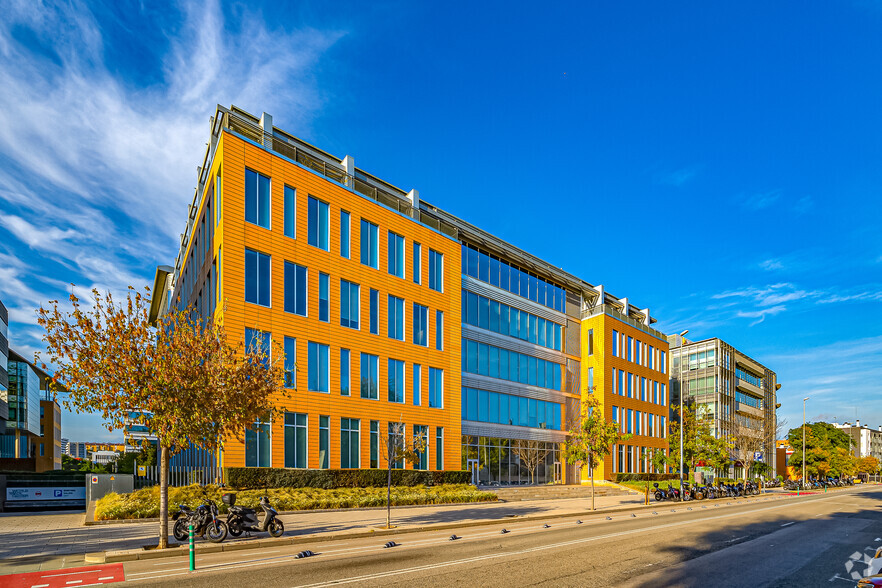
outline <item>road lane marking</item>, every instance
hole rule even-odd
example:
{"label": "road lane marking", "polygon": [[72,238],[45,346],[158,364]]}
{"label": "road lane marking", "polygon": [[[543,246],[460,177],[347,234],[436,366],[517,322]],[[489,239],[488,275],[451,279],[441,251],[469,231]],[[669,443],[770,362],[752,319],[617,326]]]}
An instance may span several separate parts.
{"label": "road lane marking", "polygon": [[[410,573],[425,571],[447,567],[514,556],[575,545],[639,533],[689,525],[716,520],[741,516],[745,514],[775,510],[796,505],[792,503],[764,508],[757,508],[743,513],[734,513],[663,525],[614,533],[553,544],[535,547],[519,551],[501,554],[492,554],[409,568],[326,581],[312,584],[302,585],[301,588],[309,588],[334,584],[346,584],[390,577]],[[819,501],[828,499],[821,498],[815,500]]]}
{"label": "road lane marking", "polygon": [[744,539],[748,537],[749,536],[744,536],[736,538],[727,541],[725,542],[730,543]]}
{"label": "road lane marking", "polygon": [[114,579],[114,576],[108,576],[106,577],[100,577],[99,576],[98,581],[110,580]]}
{"label": "road lane marking", "polygon": [[39,585],[34,585],[30,587],[32,588],[47,588],[51,585],[47,584],[41,584]]}
{"label": "road lane marking", "polygon": [[781,527],[785,527],[791,525],[795,523],[795,521],[793,521],[781,525]]}

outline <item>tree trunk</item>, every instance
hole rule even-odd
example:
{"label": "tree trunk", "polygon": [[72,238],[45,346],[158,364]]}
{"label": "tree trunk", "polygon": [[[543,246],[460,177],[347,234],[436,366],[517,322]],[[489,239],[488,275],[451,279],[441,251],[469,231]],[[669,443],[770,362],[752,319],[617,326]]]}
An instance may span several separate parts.
{"label": "tree trunk", "polygon": [[168,468],[168,448],[164,446],[161,447],[160,484],[160,510],[159,514],[160,530],[159,548],[164,549],[168,547]]}
{"label": "tree trunk", "polygon": [[390,458],[389,463],[387,479],[387,523],[386,528],[389,529],[391,528],[391,485],[392,465],[392,461]]}
{"label": "tree trunk", "polygon": [[595,487],[593,475],[593,466],[590,467],[591,489],[591,505],[592,503],[591,510],[594,511],[595,509]]}

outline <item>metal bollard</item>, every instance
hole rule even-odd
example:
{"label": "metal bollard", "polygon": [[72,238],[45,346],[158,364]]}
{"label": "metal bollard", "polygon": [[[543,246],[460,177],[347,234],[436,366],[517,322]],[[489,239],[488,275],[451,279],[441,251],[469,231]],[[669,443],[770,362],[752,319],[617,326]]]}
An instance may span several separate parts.
{"label": "metal bollard", "polygon": [[192,523],[189,526],[189,557],[190,571],[195,571],[195,550],[194,529]]}
{"label": "metal bollard", "polygon": [[649,489],[648,480],[645,487],[645,505],[649,505],[650,504],[649,499]]}

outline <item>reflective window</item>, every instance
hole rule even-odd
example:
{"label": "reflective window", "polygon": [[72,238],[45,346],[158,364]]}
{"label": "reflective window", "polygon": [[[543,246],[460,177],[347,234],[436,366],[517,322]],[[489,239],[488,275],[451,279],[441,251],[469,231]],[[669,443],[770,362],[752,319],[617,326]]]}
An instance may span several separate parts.
{"label": "reflective window", "polygon": [[462,371],[483,375],[488,375],[506,380],[558,390],[561,390],[561,368],[560,364],[508,350],[469,340],[464,339],[462,343],[464,355]]}
{"label": "reflective window", "polygon": [[413,281],[417,284],[421,284],[421,245],[418,243],[413,243]]}
{"label": "reflective window", "polygon": [[350,245],[350,215],[347,211],[341,210],[340,217],[340,255],[344,258],[349,259],[351,254]]}
{"label": "reflective window", "polygon": [[388,362],[388,402],[404,403],[405,399],[405,393],[404,388],[405,384],[404,373],[404,362],[399,360],[389,359]]}
{"label": "reflective window", "polygon": [[341,468],[345,469],[356,468],[360,468],[360,445],[359,441],[360,423],[360,419],[341,418],[341,447],[340,451],[341,461]]}
{"label": "reflective window", "polygon": [[404,300],[395,296],[388,295],[388,337],[396,340],[404,341]]}
{"label": "reflective window", "polygon": [[617,330],[613,330],[612,341],[612,355],[615,357],[619,357],[619,338]]}
{"label": "reflective window", "polygon": [[435,317],[435,346],[437,350],[443,350],[443,312],[437,309]]}
{"label": "reflective window", "polygon": [[270,274],[271,256],[249,249],[245,249],[245,298],[246,302],[269,307],[271,298]]}
{"label": "reflective window", "polygon": [[464,323],[560,351],[562,338],[562,326],[556,323],[473,293],[462,290],[462,319]]}
{"label": "reflective window", "polygon": [[443,254],[430,249],[429,250],[429,288],[443,293]]}
{"label": "reflective window", "polygon": [[252,170],[246,168],[245,173],[245,221],[266,228],[270,228],[270,178]]}
{"label": "reflective window", "polygon": [[414,465],[414,470],[428,470],[429,450],[428,426],[422,425],[413,425],[413,439],[421,442],[423,450],[417,452],[418,459]]}
{"label": "reflective window", "polygon": [[286,185],[284,188],[284,208],[283,212],[284,216],[284,235],[291,238],[295,238],[296,234],[296,189]]}
{"label": "reflective window", "polygon": [[269,365],[271,353],[271,333],[253,329],[245,327],[245,334],[246,353],[259,353],[265,365]]}
{"label": "reflective window", "polygon": [[340,297],[341,325],[347,327],[355,329],[359,329],[360,288],[358,284],[351,283],[345,280],[340,280]]}
{"label": "reflective window", "polygon": [[369,319],[369,330],[371,334],[379,334],[379,293],[377,290],[371,289],[369,294],[370,298],[369,303],[369,311],[370,315]]}
{"label": "reflective window", "polygon": [[318,299],[319,320],[325,322],[329,322],[329,275],[324,273],[319,273],[319,301]]}
{"label": "reflective window", "polygon": [[388,233],[388,273],[403,279],[405,274],[404,260],[405,242],[403,237],[390,231]]}
{"label": "reflective window", "polygon": [[417,345],[428,346],[428,307],[415,303],[413,305],[413,343]]}
{"label": "reflective window", "polygon": [[422,372],[420,364],[413,364],[412,378],[413,382],[412,387],[412,397],[414,406],[421,406],[421,388]]}
{"label": "reflective window", "polygon": [[271,467],[271,444],[270,423],[256,422],[253,427],[246,428],[245,435],[245,462],[246,467]]}
{"label": "reflective window", "polygon": [[329,205],[309,195],[308,200],[308,244],[319,248],[329,252]]}
{"label": "reflective window", "polygon": [[379,387],[378,384],[379,380],[378,367],[378,356],[364,353],[361,353],[360,370],[360,376],[361,398],[378,400],[378,392]]}
{"label": "reflective window", "polygon": [[287,468],[307,468],[307,415],[302,413],[296,413],[286,412],[284,418],[284,466]]}
{"label": "reflective window", "polygon": [[288,388],[296,388],[296,338],[284,337],[284,343],[285,359],[284,363],[285,379],[284,387]]}
{"label": "reflective window", "polygon": [[285,312],[293,313],[303,316],[307,316],[307,268],[287,261],[284,264],[284,308]]}
{"label": "reflective window", "polygon": [[351,365],[350,360],[351,356],[350,349],[340,349],[340,392],[342,396],[350,396],[350,385]]}
{"label": "reflective window", "polygon": [[[561,404],[549,402],[512,395],[464,387],[462,391],[461,402],[462,418],[466,420],[516,426],[526,426],[546,429],[561,430]],[[614,406],[614,416],[616,410]]]}
{"label": "reflective window", "polygon": [[443,380],[443,370],[430,367],[429,370],[429,408],[443,408],[444,389]]}
{"label": "reflective window", "polygon": [[360,225],[360,253],[361,263],[378,270],[378,226],[362,218]]}
{"label": "reflective window", "polygon": [[379,422],[371,420],[370,423],[370,445],[369,449],[370,455],[370,468],[379,468]]}
{"label": "reflective window", "polygon": [[319,416],[319,468],[324,469],[328,469],[330,466],[330,447],[330,416]]}
{"label": "reflective window", "polygon": [[329,346],[324,344],[313,342],[308,342],[308,391],[329,392]]}
{"label": "reflective window", "polygon": [[436,470],[443,470],[443,459],[444,431],[443,427],[436,427],[435,429],[436,441],[435,448]]}

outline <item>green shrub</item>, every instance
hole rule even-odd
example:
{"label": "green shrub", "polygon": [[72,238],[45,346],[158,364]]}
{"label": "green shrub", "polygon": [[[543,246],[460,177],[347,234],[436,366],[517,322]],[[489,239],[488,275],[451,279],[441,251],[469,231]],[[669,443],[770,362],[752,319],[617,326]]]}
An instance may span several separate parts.
{"label": "green shrub", "polygon": [[[257,508],[260,497],[265,494],[274,508],[280,511],[350,508],[380,507],[386,505],[386,489],[377,487],[324,489],[309,487],[296,488],[284,487],[265,490],[245,490],[236,492],[236,505]],[[403,486],[393,486],[391,496],[393,506],[480,502],[497,500],[496,494],[479,491],[468,484],[444,484],[428,487],[423,485]],[[154,518],[159,516],[159,486],[154,486],[126,494],[110,493],[96,502],[95,520],[139,518]],[[203,499],[202,488],[198,484],[185,487],[169,488],[169,514],[176,512],[181,502],[195,508]],[[206,495],[218,505],[221,514],[229,511],[221,499],[221,495],[231,490],[215,486],[205,486]]]}
{"label": "green shrub", "polygon": [[679,480],[679,474],[663,474],[645,473],[641,474],[629,473],[620,473],[615,475],[615,481],[618,483],[633,481],[647,481],[656,482],[674,480]]}
{"label": "green shrub", "polygon": [[[387,483],[387,470],[379,469],[314,470],[306,469],[263,468],[225,468],[225,478],[230,487],[242,489],[275,488],[303,488],[307,487],[328,489],[339,488],[352,488],[385,487]],[[467,484],[470,480],[470,471],[438,471],[392,470],[392,485],[397,486],[409,486],[453,484]]]}

